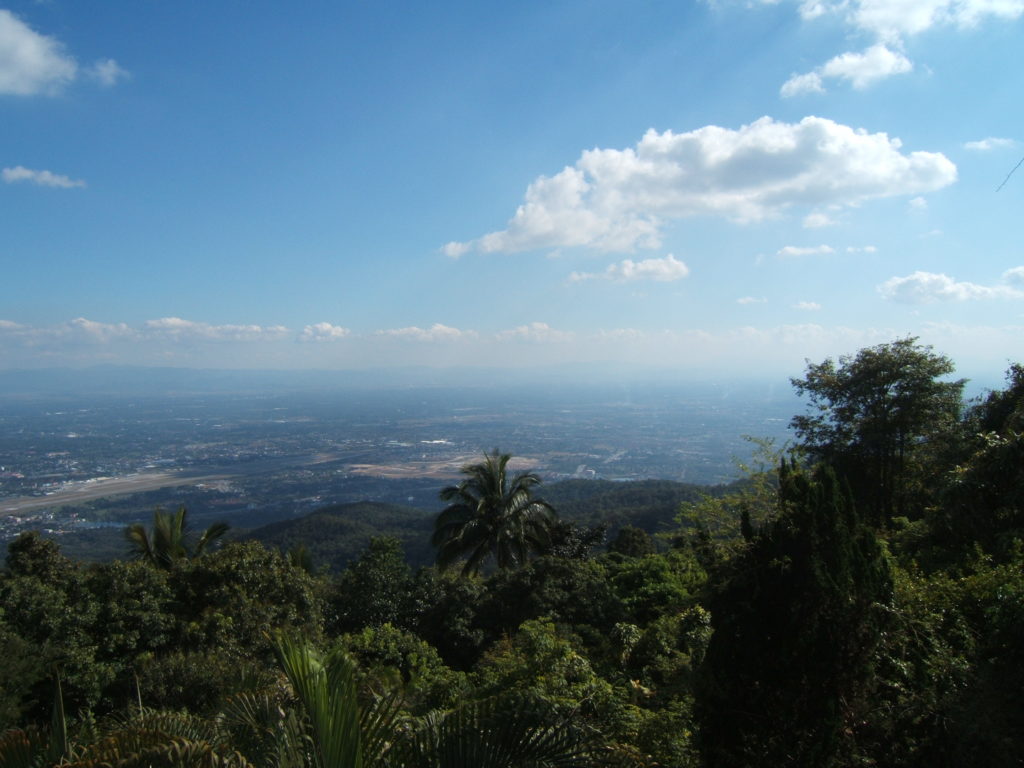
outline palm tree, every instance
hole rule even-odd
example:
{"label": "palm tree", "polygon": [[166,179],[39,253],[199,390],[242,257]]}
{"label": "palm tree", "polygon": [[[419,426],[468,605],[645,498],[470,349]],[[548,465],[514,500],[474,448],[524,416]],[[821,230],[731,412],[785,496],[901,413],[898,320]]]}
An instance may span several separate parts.
{"label": "palm tree", "polygon": [[443,569],[462,558],[466,558],[462,571],[465,576],[479,572],[488,558],[493,557],[499,569],[513,568],[523,564],[531,552],[542,552],[548,547],[550,529],[556,518],[555,510],[548,503],[532,497],[532,489],[542,481],[535,473],[526,472],[509,476],[507,466],[511,456],[495,450],[485,454],[483,462],[464,466],[461,471],[467,477],[456,485],[443,488],[439,497],[450,504],[436,518],[431,544],[437,548],[437,564]]}
{"label": "palm tree", "polygon": [[199,557],[211,543],[224,535],[230,527],[222,522],[213,524],[202,533],[191,552],[189,550],[189,535],[186,510],[183,506],[174,514],[157,509],[154,513],[152,530],[148,531],[142,524],[131,524],[125,530],[125,534],[131,546],[132,553],[138,558],[163,568],[169,568],[179,561]]}

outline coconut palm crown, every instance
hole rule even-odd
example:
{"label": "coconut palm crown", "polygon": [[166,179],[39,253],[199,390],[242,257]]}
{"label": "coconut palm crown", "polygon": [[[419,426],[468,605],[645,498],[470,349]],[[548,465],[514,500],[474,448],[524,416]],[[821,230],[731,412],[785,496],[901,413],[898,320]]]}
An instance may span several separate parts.
{"label": "coconut palm crown", "polygon": [[153,526],[151,532],[140,524],[129,525],[125,530],[125,535],[130,545],[132,556],[167,570],[177,563],[201,556],[210,544],[221,538],[230,528],[226,523],[215,523],[202,532],[191,551],[189,547],[192,538],[189,533],[186,510],[183,506],[174,514],[158,509],[154,512]]}
{"label": "coconut palm crown", "polygon": [[461,471],[466,477],[456,485],[444,488],[440,493],[440,500],[450,503],[436,518],[431,544],[437,548],[436,563],[443,569],[464,558],[463,575],[477,574],[491,557],[499,569],[515,568],[525,563],[531,553],[543,552],[548,546],[550,529],[556,518],[555,510],[547,503],[532,496],[532,491],[542,480],[535,474],[527,471],[510,476],[507,466],[512,456],[495,451],[484,454],[484,461],[464,466]]}

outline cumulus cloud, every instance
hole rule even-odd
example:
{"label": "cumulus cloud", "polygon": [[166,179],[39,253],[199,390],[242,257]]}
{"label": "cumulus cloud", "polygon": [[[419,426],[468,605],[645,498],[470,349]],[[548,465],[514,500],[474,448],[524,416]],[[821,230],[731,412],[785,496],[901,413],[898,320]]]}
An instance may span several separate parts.
{"label": "cumulus cloud", "polygon": [[912,62],[900,52],[892,50],[884,44],[878,43],[860,53],[848,52],[836,56],[812,72],[791,77],[780,89],[780,94],[787,98],[807,93],[820,93],[826,91],[823,84],[826,79],[847,81],[854,89],[861,90],[868,88],[876,82],[894,75],[910,72],[913,68]]}
{"label": "cumulus cloud", "polygon": [[811,255],[825,255],[835,253],[834,249],[830,246],[824,244],[817,246],[809,246],[805,247],[799,246],[785,246],[777,251],[777,255],[783,257],[795,257]]}
{"label": "cumulus cloud", "polygon": [[609,265],[603,273],[587,273],[573,272],[570,276],[570,281],[576,282],[590,279],[601,278],[624,282],[642,280],[649,280],[659,282],[668,282],[680,280],[688,276],[690,270],[685,263],[676,259],[674,255],[670,254],[660,259],[654,258],[638,261],[626,259],[618,263]]}
{"label": "cumulus cloud", "polygon": [[519,326],[513,329],[499,332],[495,337],[499,340],[520,340],[534,342],[571,342],[575,337],[574,333],[566,331],[561,331],[551,328],[548,324],[541,322],[534,322],[527,325]]}
{"label": "cumulus cloud", "polygon": [[453,341],[477,335],[472,331],[465,331],[439,323],[435,323],[427,329],[414,326],[395,329],[388,329],[376,331],[377,335],[409,340],[430,342],[447,341]]}
{"label": "cumulus cloud", "polygon": [[299,340],[305,342],[322,342],[335,341],[350,335],[349,329],[326,322],[316,323],[317,324],[306,325],[300,335]]}
{"label": "cumulus cloud", "polygon": [[909,200],[908,203],[909,208],[913,210],[922,211],[927,210],[928,206],[928,201],[924,198],[919,196]]}
{"label": "cumulus cloud", "polygon": [[1024,267],[1017,267],[1005,272],[1002,277],[1002,284],[990,286],[967,282],[957,281],[946,274],[917,271],[908,276],[891,278],[876,288],[883,298],[903,303],[916,304],[923,304],[947,301],[958,301],[996,299],[1019,299],[1024,297]]}
{"label": "cumulus cloud", "polygon": [[1024,0],[905,0],[901,3],[890,0],[855,0],[851,3],[846,0],[834,0],[824,4],[830,6],[830,10],[845,11],[847,22],[862,30],[870,32],[884,39],[898,39],[902,37],[918,34],[936,26],[974,27],[988,17],[1000,20],[1013,20],[1024,14]]}
{"label": "cumulus cloud", "polygon": [[866,246],[849,246],[845,249],[847,253],[855,254],[856,253],[862,253],[873,254],[878,251],[877,247],[872,245],[868,245]]}
{"label": "cumulus cloud", "polygon": [[20,166],[4,168],[0,174],[5,182],[9,184],[23,182],[46,187],[67,188],[86,187],[85,181],[80,180],[74,180],[67,176],[55,174],[48,170],[34,170]]}
{"label": "cumulus cloud", "polygon": [[143,329],[146,333],[155,336],[174,339],[221,341],[256,341],[280,339],[288,333],[288,329],[283,326],[237,325],[233,324],[216,325],[188,320],[176,317],[166,317],[144,322]]}
{"label": "cumulus cloud", "polygon": [[830,14],[839,16],[852,28],[875,38],[877,42],[861,53],[846,52],[835,57],[809,73],[795,75],[782,86],[780,93],[785,97],[824,92],[823,80],[829,77],[848,80],[855,88],[864,88],[886,77],[911,71],[913,65],[901,52],[904,39],[938,26],[950,26],[963,29],[973,27],[987,19],[1012,20],[1024,15],[1024,0],[869,0],[802,0],[799,5],[801,18],[810,21]]}
{"label": "cumulus cloud", "polygon": [[96,61],[89,69],[88,72],[89,77],[104,87],[112,87],[121,81],[130,77],[130,74],[124,69],[113,59],[108,59]]}
{"label": "cumulus cloud", "polygon": [[989,151],[998,149],[1015,147],[1016,143],[1013,139],[1005,138],[988,137],[977,141],[969,141],[963,144],[965,149],[973,151]]}
{"label": "cumulus cloud", "polygon": [[870,199],[928,192],[948,186],[956,180],[956,166],[942,154],[921,151],[902,153],[900,141],[883,133],[870,134],[824,118],[808,117],[793,125],[764,117],[737,130],[708,126],[682,134],[649,130],[634,148],[587,150],[576,163],[553,176],[542,176],[529,185],[523,202],[505,228],[472,241],[448,243],[443,249],[451,256],[473,251],[508,252],[575,246],[618,252],[659,246],[661,228],[670,220],[699,216],[716,216],[739,222],[752,222],[776,216],[792,206],[853,206]]}
{"label": "cumulus cloud", "polygon": [[818,302],[800,301],[793,305],[793,308],[802,311],[816,311],[821,310],[822,306]]}
{"label": "cumulus cloud", "polygon": [[0,10],[0,95],[28,95],[57,93],[77,76],[77,65],[73,58],[67,55],[62,44],[55,39],[37,33],[8,10]]}

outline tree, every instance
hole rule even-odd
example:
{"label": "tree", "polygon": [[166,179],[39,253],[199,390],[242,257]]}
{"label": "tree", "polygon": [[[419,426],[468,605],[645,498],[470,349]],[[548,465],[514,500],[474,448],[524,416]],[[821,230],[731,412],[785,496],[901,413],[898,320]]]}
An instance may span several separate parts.
{"label": "tree", "polygon": [[911,496],[914,459],[933,437],[954,426],[960,412],[964,380],[939,381],[955,369],[950,358],[932,352],[932,347],[919,345],[915,336],[893,342],[860,350],[855,357],[846,356],[816,364],[808,362],[805,378],[790,380],[799,394],[809,397],[811,412],[794,417],[791,424],[811,458],[829,464],[848,479],[859,502],[866,505],[877,524],[885,524],[895,515],[907,515]]}
{"label": "tree", "polygon": [[465,575],[478,573],[491,556],[499,569],[515,568],[525,563],[530,554],[544,551],[549,544],[551,527],[555,519],[554,509],[546,502],[533,498],[532,491],[541,481],[535,473],[525,472],[510,476],[508,470],[510,454],[501,454],[496,450],[486,454],[483,462],[464,466],[461,471],[467,477],[456,485],[443,488],[439,497],[450,504],[436,518],[431,544],[437,548],[437,564],[444,569],[462,558],[466,558],[462,571]]}
{"label": "tree", "polygon": [[872,665],[873,653],[882,637],[892,597],[892,580],[888,561],[872,530],[864,524],[844,487],[828,467],[818,467],[812,475],[785,463],[780,474],[779,514],[756,533],[748,548],[731,560],[723,580],[712,587],[708,603],[713,631],[700,672],[697,701],[704,758],[708,767],[750,765],[828,766],[843,763],[839,760],[864,718],[875,678]]}
{"label": "tree", "polygon": [[163,568],[171,568],[175,563],[194,557],[199,557],[212,542],[222,537],[230,527],[225,523],[216,523],[207,528],[200,536],[191,552],[186,509],[182,505],[176,513],[172,514],[159,509],[155,510],[152,530],[148,531],[140,524],[129,525],[125,530],[125,535],[131,546],[131,552],[138,558]]}

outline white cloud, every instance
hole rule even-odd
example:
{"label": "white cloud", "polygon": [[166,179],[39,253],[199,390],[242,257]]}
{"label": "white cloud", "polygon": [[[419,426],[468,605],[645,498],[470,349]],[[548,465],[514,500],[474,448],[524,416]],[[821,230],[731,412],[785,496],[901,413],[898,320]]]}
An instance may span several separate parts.
{"label": "white cloud", "polygon": [[911,210],[922,211],[927,210],[928,206],[928,202],[925,198],[918,196],[908,201],[908,205]]}
{"label": "white cloud", "polygon": [[1013,287],[1024,289],[1024,266],[1019,266],[1010,269],[1003,273],[1001,277],[1002,282]]}
{"label": "white cloud", "polygon": [[875,38],[877,42],[862,53],[844,52],[809,73],[794,75],[779,90],[783,97],[824,91],[823,80],[830,77],[846,79],[859,89],[892,75],[911,71],[913,65],[901,52],[904,38],[918,34],[937,26],[953,26],[963,29],[975,26],[985,19],[1012,20],[1024,15],[1024,0],[801,0],[800,15],[805,20],[812,20],[828,14],[840,15],[848,25]]}
{"label": "white cloud", "polygon": [[88,75],[95,81],[104,87],[112,87],[122,80],[128,79],[131,74],[124,69],[113,59],[108,58],[94,63],[88,71]]}
{"label": "white cloud", "polygon": [[124,323],[109,324],[90,320],[80,317],[69,321],[66,328],[71,331],[101,343],[121,338],[129,338],[137,336],[137,332]]}
{"label": "white cloud", "polygon": [[763,297],[759,298],[748,296],[742,297],[736,300],[736,304],[737,303],[741,305],[746,305],[763,303],[767,303],[767,299]]}
{"label": "white cloud", "polygon": [[913,64],[903,54],[889,49],[886,45],[880,43],[870,47],[861,53],[847,52],[833,58],[812,72],[791,77],[780,89],[780,95],[787,98],[808,93],[821,93],[825,91],[823,84],[825,79],[846,80],[857,90],[863,90],[878,81],[894,75],[909,72],[913,69]]}
{"label": "white cloud", "polygon": [[846,248],[846,252],[851,254],[858,253],[874,254],[878,251],[877,247],[872,245],[865,246],[849,246]]}
{"label": "white cloud", "polygon": [[923,32],[935,26],[955,26],[963,28],[976,26],[986,17],[1007,20],[1018,18],[1024,11],[1024,0],[904,0],[897,2],[890,0],[855,0],[850,6],[848,21],[863,30],[872,32],[882,38],[891,39]]}
{"label": "white cloud", "polygon": [[54,39],[37,33],[9,11],[0,9],[0,95],[32,95],[42,93],[55,93],[76,77],[77,67],[75,60],[65,54],[62,44]]}
{"label": "white cloud", "polygon": [[41,186],[61,188],[67,188],[86,187],[85,181],[80,180],[74,180],[64,175],[55,174],[47,170],[35,170],[26,168],[22,166],[3,168],[1,176],[6,184],[25,182]]}
{"label": "white cloud", "polygon": [[465,243],[453,242],[446,243],[441,249],[444,254],[454,259],[456,259],[463,255],[472,249],[472,245]]}
{"label": "white cloud", "polygon": [[376,335],[387,336],[395,338],[429,342],[446,341],[453,341],[477,335],[472,331],[465,331],[438,323],[434,323],[430,328],[421,328],[416,326],[376,331]]}
{"label": "white cloud", "polygon": [[534,342],[571,342],[576,336],[571,332],[557,330],[542,322],[534,322],[527,325],[519,326],[513,329],[499,332],[495,337],[499,340],[522,340]]}
{"label": "white cloud", "polygon": [[590,149],[572,166],[551,177],[542,176],[529,185],[525,198],[506,228],[467,242],[452,242],[444,247],[445,252],[457,256],[472,250],[483,252],[516,252],[536,249],[580,246],[606,251],[628,251],[659,246],[661,228],[670,220],[696,216],[717,216],[740,222],[752,222],[779,215],[792,205],[849,207],[870,199],[927,192],[946,187],[956,180],[956,166],[942,154],[927,152],[901,153],[901,142],[883,133],[870,134],[824,118],[808,117],[793,125],[764,117],[737,130],[708,126],[686,133],[648,131],[633,149]]}
{"label": "white cloud", "polygon": [[814,71],[802,74],[795,74],[780,87],[780,95],[785,98],[790,98],[809,93],[824,93],[825,91],[821,76],[817,71]]}
{"label": "white cloud", "polygon": [[836,225],[836,222],[826,214],[819,212],[815,212],[804,217],[802,226],[809,229],[814,228],[822,228]]}
{"label": "white cloud", "polygon": [[883,44],[877,44],[867,49],[862,53],[845,52],[828,61],[821,69],[821,77],[848,80],[854,89],[863,90],[875,82],[893,75],[909,72],[913,67],[912,63],[902,54],[891,50]]}
{"label": "white cloud", "polygon": [[877,290],[886,299],[903,303],[924,304],[945,301],[959,301],[993,299],[1015,299],[1024,298],[1024,292],[1014,287],[1018,278],[1024,278],[1024,267],[1008,270],[1003,276],[1003,281],[1009,285],[986,286],[969,282],[959,282],[944,274],[919,271],[904,277],[893,277],[878,286]]}
{"label": "white cloud", "polygon": [[986,17],[1007,20],[1018,18],[1024,11],[1024,0],[802,0],[800,8],[801,15],[806,21],[831,13],[842,14],[846,22],[859,30],[871,33],[881,39],[894,40],[910,35],[918,34],[936,26],[974,27]]}
{"label": "white cloud", "polygon": [[785,246],[777,251],[777,256],[788,257],[795,257],[811,255],[825,255],[834,253],[834,249],[830,246],[823,244],[824,245],[806,247],[796,246]]}
{"label": "white cloud", "polygon": [[604,273],[587,273],[573,272],[570,276],[570,281],[574,282],[598,278],[603,278],[623,282],[641,280],[650,280],[658,282],[669,282],[679,280],[688,276],[690,270],[685,263],[678,260],[671,254],[661,259],[654,258],[638,261],[626,259],[616,264],[610,264]]}
{"label": "white cloud", "polygon": [[793,308],[803,311],[817,311],[822,309],[822,306],[818,302],[800,301],[793,305]]}
{"label": "white cloud", "polygon": [[304,342],[321,342],[334,341],[348,336],[350,333],[349,329],[342,327],[333,325],[327,322],[322,322],[305,326],[298,339]]}
{"label": "white cloud", "polygon": [[215,325],[182,319],[177,317],[167,317],[144,322],[143,331],[154,336],[180,340],[184,339],[195,340],[226,341],[259,341],[280,339],[288,333],[288,329],[283,326],[237,325],[233,324]]}
{"label": "white cloud", "polygon": [[998,149],[1015,147],[1016,143],[1013,139],[1005,138],[988,137],[984,139],[976,141],[970,141],[963,144],[964,148],[973,151],[988,151]]}

